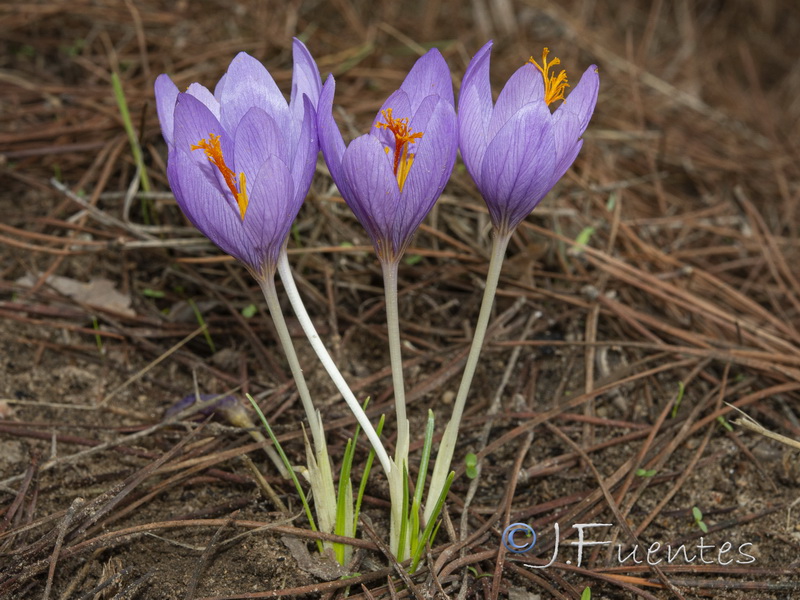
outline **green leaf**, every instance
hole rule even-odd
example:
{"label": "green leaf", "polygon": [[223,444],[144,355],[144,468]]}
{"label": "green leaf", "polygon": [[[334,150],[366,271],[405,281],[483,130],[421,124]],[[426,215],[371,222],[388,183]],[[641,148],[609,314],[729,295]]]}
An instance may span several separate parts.
{"label": "green leaf", "polygon": [[[295,472],[288,458],[282,448],[269,424],[260,408],[250,394],[245,394],[252,405],[269,436],[290,476],[294,484],[303,505],[305,513],[312,531],[318,531],[307,499],[301,487]],[[323,553],[323,545],[321,540],[315,540],[320,553]]]}
{"label": "green leaf", "polygon": [[733,432],[733,428],[724,417],[720,415],[720,416],[717,417],[717,420],[720,424],[723,427],[729,432]]}
{"label": "green leaf", "polygon": [[165,298],[165,292],[160,290],[156,290],[149,288],[144,288],[142,291],[142,295],[146,297],[153,298]]}
{"label": "green leaf", "polygon": [[253,317],[257,312],[257,308],[255,304],[250,304],[241,309],[241,313],[244,318],[249,319]]}
{"label": "green leaf", "polygon": [[465,457],[464,461],[465,463],[465,471],[468,478],[472,480],[476,478],[478,474],[477,469],[477,456],[473,453],[468,453]]}
{"label": "green leaf", "polygon": [[581,600],[591,600],[592,595],[591,590],[591,588],[587,587],[582,591],[581,598]]}
{"label": "green leaf", "polygon": [[423,257],[422,256],[417,254],[412,254],[414,255],[408,255],[404,260],[405,264],[411,266],[415,265],[422,261]]}
{"label": "green leaf", "polygon": [[678,383],[678,394],[675,401],[671,414],[671,418],[675,418],[677,414],[680,405],[684,396],[685,390],[684,382],[680,381]]}
{"label": "green leaf", "polygon": [[638,468],[635,474],[640,477],[653,477],[657,472],[657,470],[653,469],[647,470],[642,468]]}

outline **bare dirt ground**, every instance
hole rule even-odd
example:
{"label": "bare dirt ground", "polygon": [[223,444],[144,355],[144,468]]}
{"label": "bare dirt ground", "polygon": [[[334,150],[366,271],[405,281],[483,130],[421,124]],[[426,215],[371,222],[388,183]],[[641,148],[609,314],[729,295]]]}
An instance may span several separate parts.
{"label": "bare dirt ground", "polygon": [[[800,599],[800,465],[798,450],[735,424],[734,404],[776,434],[800,440],[800,107],[799,14],[792,1],[677,2],[492,0],[280,2],[53,0],[0,3],[0,597],[19,599],[349,597],[579,598],[588,586],[594,598]],[[254,394],[293,460],[302,463],[301,409],[257,288],[244,271],[189,227],[170,195],[152,89],[155,76],[166,71],[183,87],[196,80],[212,86],[239,50],[258,56],[288,90],[292,35],[304,39],[323,72],[337,76],[337,117],[350,135],[365,133],[377,109],[425,48],[438,46],[452,68],[456,87],[472,54],[489,38],[495,39],[492,68],[496,91],[521,63],[548,45],[574,79],[591,63],[599,64],[602,92],[578,162],[512,239],[488,340],[456,452],[457,473],[441,529],[422,568],[410,578],[386,558],[362,529],[356,578],[339,579],[290,539],[312,539],[293,489],[277,475],[249,434],[219,419],[163,422],[164,410],[191,392]],[[463,166],[459,166],[401,269],[401,317],[414,432],[431,406],[442,430],[475,322],[490,244],[486,210]],[[394,429],[380,271],[365,234],[344,204],[321,163],[291,243],[291,260],[311,314],[359,397],[372,396],[371,417],[386,413],[389,445]],[[325,377],[309,366],[312,392],[322,408],[335,463],[355,423]],[[119,73],[152,191],[145,194],[111,84]],[[388,490],[380,471],[373,471],[364,508],[379,538],[385,536]],[[517,556],[502,550],[501,531],[511,522],[529,523],[540,535],[535,549]],[[575,523],[611,523],[587,532],[587,539],[613,544],[586,548],[578,566]],[[472,482],[464,475],[463,458],[470,451],[481,457],[481,474]],[[258,484],[253,464],[288,508],[283,513]],[[314,365],[299,328],[292,323],[304,364]],[[556,560],[541,570],[552,556],[555,524],[562,534]],[[667,559],[664,548],[683,544],[687,554]]]}

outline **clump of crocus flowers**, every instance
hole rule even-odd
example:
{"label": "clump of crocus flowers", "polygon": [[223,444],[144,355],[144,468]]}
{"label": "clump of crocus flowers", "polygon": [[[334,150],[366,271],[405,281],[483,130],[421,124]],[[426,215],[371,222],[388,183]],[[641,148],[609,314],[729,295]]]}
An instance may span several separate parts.
{"label": "clump of crocus flowers", "polygon": [[[167,175],[177,201],[187,218],[222,250],[240,260],[260,285],[296,383],[311,433],[305,472],[311,484],[320,530],[353,537],[364,483],[353,508],[353,491],[349,476],[354,445],[347,446],[338,493],[335,489],[321,416],[314,406],[279,303],[274,274],[279,274],[288,298],[314,350],[372,445],[368,466],[376,455],[389,481],[391,508],[390,548],[399,560],[412,558],[411,569],[416,569],[454,475],[450,469],[460,422],[482,346],[507,245],[515,229],[555,185],[577,157],[598,96],[599,78],[595,65],[588,68],[574,88],[546,47],[539,62],[532,57],[513,74],[494,103],[489,78],[490,41],[472,59],[463,78],[456,114],[450,71],[438,50],[430,50],[417,61],[398,90],[386,98],[367,133],[346,144],[332,116],[336,83],[331,75],[323,85],[315,62],[303,44],[295,39],[292,88],[288,104],[263,64],[243,53],[236,56],[213,92],[195,82],[182,94],[166,74],[159,77],[155,85],[158,112],[169,153]],[[424,504],[423,497],[432,448],[433,414],[429,413],[418,477],[411,496],[408,474],[410,435],[406,409],[397,300],[397,267],[413,236],[441,194],[453,170],[458,150],[486,204],[493,226],[493,247],[481,309],[459,390],[437,454]],[[310,186],[320,148],[335,185],[371,239],[383,271],[397,430],[394,458],[387,453],[376,430],[326,350],[309,317],[294,282],[286,251],[290,230]],[[344,563],[350,555],[338,545],[335,557]]]}

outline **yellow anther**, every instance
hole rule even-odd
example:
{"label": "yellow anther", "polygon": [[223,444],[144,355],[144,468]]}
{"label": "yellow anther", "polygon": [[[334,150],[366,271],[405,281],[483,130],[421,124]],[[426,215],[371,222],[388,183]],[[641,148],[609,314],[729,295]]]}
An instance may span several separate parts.
{"label": "yellow anther", "polygon": [[249,202],[246,190],[246,177],[244,171],[239,174],[239,184],[237,189],[235,173],[226,165],[222,152],[219,135],[209,133],[209,139],[202,139],[196,144],[191,146],[191,150],[203,150],[211,163],[215,165],[223,177],[227,186],[233,195],[239,208],[241,220],[244,220],[246,210]]}
{"label": "yellow anther", "polygon": [[560,64],[560,60],[557,57],[548,63],[547,57],[549,53],[549,49],[545,47],[542,54],[542,63],[541,67],[532,57],[528,60],[542,73],[545,89],[544,96],[545,102],[549,105],[557,100],[564,100],[565,89],[569,86],[566,71],[562,69],[556,76],[549,73],[551,69]]}
{"label": "yellow anther", "polygon": [[[414,153],[409,153],[409,145],[416,142],[417,139],[424,137],[422,132],[412,133],[408,125],[408,118],[395,119],[392,115],[392,108],[386,108],[381,114],[387,123],[376,123],[376,127],[391,131],[395,139],[395,145],[393,159],[393,171],[396,176],[400,191],[402,191],[407,177],[414,160]],[[390,149],[386,148],[387,155]]]}

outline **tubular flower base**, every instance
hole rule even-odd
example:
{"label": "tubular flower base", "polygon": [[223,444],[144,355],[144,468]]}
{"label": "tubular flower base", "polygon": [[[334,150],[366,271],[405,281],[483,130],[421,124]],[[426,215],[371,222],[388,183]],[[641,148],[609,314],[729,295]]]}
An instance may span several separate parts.
{"label": "tubular flower base", "polygon": [[[548,61],[549,50],[544,48],[541,65],[532,58],[512,75],[493,105],[489,77],[489,64],[492,42],[488,42],[472,59],[464,76],[459,99],[458,125],[460,150],[465,164],[486,202],[494,226],[500,234],[511,232],[535,207],[572,165],[582,146],[581,136],[587,127],[595,107],[599,86],[599,76],[595,65],[590,66],[572,91],[565,97],[566,89],[569,85],[565,71],[550,73],[561,62],[556,58]],[[558,100],[564,100],[552,114],[549,105]]]}
{"label": "tubular flower base", "polygon": [[178,204],[191,222],[222,250],[240,260],[257,276],[272,273],[293,221],[308,191],[315,169],[318,144],[316,129],[316,107],[321,89],[321,81],[316,64],[303,44],[294,40],[294,69],[291,98],[288,105],[269,73],[259,61],[244,53],[236,56],[212,93],[200,84],[194,83],[182,94],[167,75],[158,76],[155,85],[157,108],[163,134],[169,149],[167,174]]}

